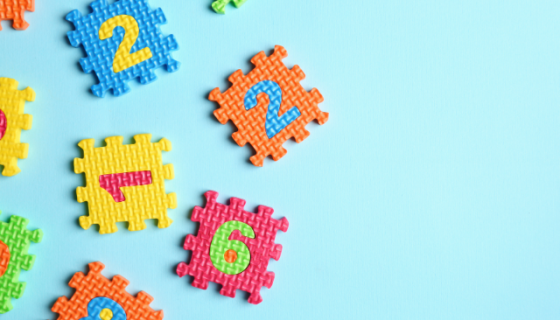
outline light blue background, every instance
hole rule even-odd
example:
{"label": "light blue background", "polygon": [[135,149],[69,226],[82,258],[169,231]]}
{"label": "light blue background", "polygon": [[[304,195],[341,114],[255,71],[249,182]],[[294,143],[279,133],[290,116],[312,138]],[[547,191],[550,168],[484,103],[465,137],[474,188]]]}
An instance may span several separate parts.
{"label": "light blue background", "polygon": [[[12,213],[30,218],[30,227],[44,229],[44,242],[30,246],[38,261],[32,271],[20,274],[28,284],[25,294],[2,319],[55,319],[50,310],[57,297],[74,293],[66,282],[92,260],[106,263],[105,276],[122,275],[131,281],[128,292],[146,291],[155,298],[152,308],[165,310],[165,319],[560,319],[560,214],[560,130],[558,124],[560,113],[560,1],[483,0],[453,1],[355,0],[351,1],[249,0],[240,10],[228,5],[225,17],[209,10],[211,0],[150,0],[151,7],[162,7],[169,21],[161,32],[175,35],[181,48],[172,55],[183,64],[177,73],[157,72],[159,80],[147,86],[131,83],[131,92],[122,97],[96,98],[89,90],[96,77],[82,72],[77,63],[84,53],[68,44],[65,34],[73,28],[63,17],[76,8],[86,15],[88,1],[36,1],[36,11],[25,15],[31,26],[24,32],[15,31],[4,21],[0,35],[0,76],[14,78],[37,91],[37,101],[26,104],[26,112],[34,116],[33,129],[22,134],[22,141],[30,143],[29,158],[18,162],[23,172],[14,178],[0,177],[0,207],[4,221]],[[188,256],[181,243],[197,226],[187,218],[193,206],[204,205],[202,194],[209,189],[220,192],[219,201],[225,202],[233,195],[247,200],[250,211],[262,204],[275,208],[275,217],[288,217],[291,229],[276,238],[285,247],[280,261],[268,265],[277,274],[273,288],[262,290],[264,302],[256,307],[247,303],[243,291],[234,299],[221,296],[215,283],[206,292],[192,287],[189,280],[175,276],[175,266]],[[73,173],[72,159],[83,156],[76,143],[85,138],[95,138],[100,146],[103,138],[121,134],[127,141],[138,133],[152,133],[154,140],[166,137],[173,143],[173,151],[163,154],[164,163],[174,163],[176,178],[166,182],[167,192],[177,192],[178,209],[168,210],[174,225],[161,231],[151,222],[143,232],[128,232],[124,222],[116,234],[100,236],[95,226],[85,232],[76,222],[88,205],[76,202],[75,188],[84,184],[84,177]],[[251,71],[250,58],[262,49],[269,54],[276,43],[284,46],[290,55],[284,62],[290,67],[298,63],[308,76],[302,83],[306,89],[319,88],[326,100],[319,106],[331,115],[326,125],[309,124],[310,137],[302,143],[286,142],[288,153],[279,163],[266,159],[264,169],[250,165],[251,147],[239,148],[230,137],[234,126],[219,124],[212,114],[217,106],[206,98],[212,88],[228,89],[227,77],[236,70]]]}

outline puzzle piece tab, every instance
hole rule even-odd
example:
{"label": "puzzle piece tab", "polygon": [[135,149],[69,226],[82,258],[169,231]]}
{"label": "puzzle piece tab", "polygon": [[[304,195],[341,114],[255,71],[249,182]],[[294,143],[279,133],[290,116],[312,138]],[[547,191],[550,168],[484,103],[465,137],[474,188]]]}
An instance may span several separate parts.
{"label": "puzzle piece tab", "polygon": [[80,272],[76,273],[70,281],[69,286],[77,290],[69,301],[65,296],[58,298],[51,310],[59,315],[58,320],[96,320],[100,319],[153,320],[160,320],[164,318],[163,311],[154,311],[149,305],[154,299],[143,291],[139,292],[136,297],[132,296],[125,290],[129,283],[129,281],[119,275],[115,276],[112,280],[106,279],[101,273],[105,266],[100,262],[89,263],[89,272],[87,276]]}
{"label": "puzzle piece tab", "polygon": [[0,222],[0,314],[3,314],[13,309],[11,301],[12,298],[18,299],[22,297],[25,289],[26,283],[18,281],[21,269],[29,271],[33,267],[35,260],[35,256],[27,254],[31,242],[38,243],[42,240],[43,234],[40,229],[30,231],[26,228],[29,223],[28,219],[12,215],[8,223]]}
{"label": "puzzle piece tab", "polygon": [[225,7],[226,7],[228,3],[232,2],[235,7],[238,8],[242,6],[247,0],[217,0],[212,3],[212,7],[213,9],[216,13],[225,14]]}
{"label": "puzzle piece tab", "polygon": [[206,291],[209,281],[223,285],[220,294],[230,297],[235,297],[236,290],[239,289],[250,293],[249,302],[256,305],[263,301],[259,291],[264,286],[271,289],[276,274],[267,271],[269,259],[279,260],[282,250],[282,245],[274,243],[277,231],[287,232],[289,224],[286,218],[278,220],[271,218],[274,209],[260,205],[256,214],[244,210],[245,200],[231,197],[229,206],[217,202],[218,192],[209,191],[205,193],[207,201],[206,208],[195,207],[192,214],[192,221],[199,222],[200,226],[197,236],[187,235],[183,249],[192,251],[192,257],[189,264],[182,262],[177,267],[177,274],[181,277],[188,275],[194,277],[193,286]]}
{"label": "puzzle piece tab", "polygon": [[95,0],[90,5],[93,12],[83,17],[77,9],[67,14],[66,19],[74,24],[76,30],[68,32],[68,39],[74,47],[83,46],[88,57],[80,59],[80,64],[85,73],[95,72],[100,83],[91,87],[92,91],[96,96],[103,97],[110,88],[115,96],[119,96],[129,91],[127,84],[129,80],[138,78],[141,84],[146,84],[156,80],[155,69],[162,67],[169,72],[177,71],[180,64],[171,58],[171,51],[178,50],[178,45],[173,35],[163,37],[158,26],[166,23],[165,15],[161,9],[151,10],[148,4],[148,0],[118,0],[109,5],[107,0]]}
{"label": "puzzle piece tab", "polygon": [[[12,27],[17,30],[25,30],[29,25],[24,19],[25,11],[33,12],[35,7],[34,4],[34,0],[0,0],[0,21],[5,20],[13,20]],[[1,25],[0,30],[2,30]]]}
{"label": "puzzle piece tab", "polygon": [[328,121],[328,113],[321,111],[317,105],[323,101],[323,97],[317,89],[312,89],[309,93],[298,83],[306,77],[303,71],[296,65],[290,70],[283,64],[282,59],[287,57],[287,52],[282,46],[276,46],[273,54],[268,57],[262,51],[250,60],[256,67],[245,76],[239,69],[229,77],[232,87],[222,93],[218,87],[212,90],[209,96],[209,100],[217,102],[221,107],[213,112],[219,122],[225,124],[230,119],[239,130],[231,135],[240,147],[249,142],[257,153],[249,159],[256,166],[263,166],[264,158],[271,154],[275,162],[285,155],[287,151],[282,146],[284,142],[293,137],[297,143],[301,142],[309,136],[309,132],[304,127],[315,118],[321,125]]}
{"label": "puzzle piece tab", "polygon": [[25,101],[35,101],[35,92],[29,87],[23,90],[17,90],[19,83],[15,80],[7,78],[0,78],[0,165],[4,166],[2,173],[5,176],[12,176],[17,174],[21,171],[17,164],[17,159],[23,159],[27,158],[28,152],[28,143],[20,143],[21,130],[30,130],[32,123],[32,116],[24,113]]}
{"label": "puzzle piece tab", "polygon": [[82,140],[78,145],[84,150],[84,158],[75,158],[74,163],[74,169],[77,174],[86,173],[86,187],[78,187],[76,191],[78,202],[88,201],[89,216],[81,216],[79,221],[82,228],[87,229],[93,224],[100,224],[100,234],[117,232],[116,222],[128,221],[130,231],[142,230],[146,228],[145,219],[158,219],[158,228],[167,228],[173,221],[167,216],[167,209],[177,208],[176,193],[165,194],[165,188],[164,179],[170,180],[174,178],[173,164],[162,165],[161,151],[171,151],[171,142],[165,138],[156,143],[151,143],[151,134],[141,134],[134,136],[135,144],[123,145],[123,137],[118,136],[105,139],[107,146],[94,149],[94,139]]}

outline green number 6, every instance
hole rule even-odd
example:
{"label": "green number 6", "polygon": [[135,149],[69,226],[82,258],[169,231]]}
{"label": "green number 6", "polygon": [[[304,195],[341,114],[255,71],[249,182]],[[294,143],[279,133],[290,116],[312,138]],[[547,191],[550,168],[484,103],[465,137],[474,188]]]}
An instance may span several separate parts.
{"label": "green number 6", "polygon": [[242,272],[249,266],[251,258],[250,250],[243,242],[236,240],[229,240],[229,237],[233,231],[238,230],[245,237],[254,239],[255,235],[253,230],[249,225],[239,221],[228,221],[221,225],[216,232],[213,237],[210,248],[210,257],[214,267],[225,274],[234,275],[240,274]]}

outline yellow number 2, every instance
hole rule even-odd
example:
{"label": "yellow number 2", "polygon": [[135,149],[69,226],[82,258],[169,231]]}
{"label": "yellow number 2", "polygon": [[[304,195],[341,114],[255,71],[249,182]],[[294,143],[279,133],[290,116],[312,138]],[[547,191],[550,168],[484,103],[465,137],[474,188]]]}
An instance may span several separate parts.
{"label": "yellow number 2", "polygon": [[118,73],[133,66],[151,58],[153,56],[149,46],[131,54],[130,52],[139,35],[139,29],[137,21],[132,16],[126,15],[119,15],[105,21],[99,29],[99,37],[101,41],[112,37],[114,29],[119,26],[125,29],[125,35],[116,52],[113,62],[113,72]]}

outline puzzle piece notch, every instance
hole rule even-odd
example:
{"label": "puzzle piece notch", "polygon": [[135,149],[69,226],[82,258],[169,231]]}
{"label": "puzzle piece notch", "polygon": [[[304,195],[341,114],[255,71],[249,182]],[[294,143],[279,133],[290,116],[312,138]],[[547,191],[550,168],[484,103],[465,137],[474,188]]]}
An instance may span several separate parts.
{"label": "puzzle piece notch", "polygon": [[247,0],[217,0],[212,3],[212,7],[213,9],[216,13],[225,14],[225,8],[231,1],[235,7],[238,8],[242,6]]}
{"label": "puzzle piece notch", "polygon": [[[34,0],[4,0],[0,2],[0,21],[5,20],[12,20],[12,27],[17,30],[25,30],[30,25],[24,19],[25,11],[33,12],[35,8],[34,4]],[[0,24],[0,31],[2,28]]]}
{"label": "puzzle piece notch", "polygon": [[0,123],[4,123],[0,129],[0,165],[4,166],[2,174],[5,176],[13,176],[17,174],[21,171],[17,164],[17,159],[25,159],[28,155],[28,143],[20,143],[21,130],[27,130],[31,129],[32,123],[32,116],[28,114],[23,114],[26,101],[31,102],[35,100],[35,92],[29,87],[23,90],[18,90],[18,81],[8,78],[0,78],[0,110],[3,116],[0,116]]}
{"label": "puzzle piece notch", "polygon": [[[80,64],[85,73],[95,72],[99,83],[92,86],[91,90],[97,97],[104,97],[107,91],[112,90],[113,95],[119,96],[131,90],[126,83],[133,79],[138,79],[141,84],[148,84],[157,79],[154,70],[161,67],[168,72],[176,72],[179,68],[181,63],[171,58],[171,52],[178,49],[178,43],[173,35],[162,36],[159,26],[167,22],[161,7],[152,11],[148,4],[148,0],[118,0],[109,5],[106,0],[96,0],[89,5],[93,11],[84,17],[77,9],[66,15],[66,20],[74,24],[75,30],[66,34],[72,46],[77,47],[82,45],[88,57],[80,58]],[[121,27],[113,29],[113,37],[105,40],[101,40],[98,33],[102,25],[108,20],[119,15],[127,15],[132,17],[136,20],[139,33],[128,55],[123,58],[125,62],[131,55],[149,47],[152,54],[150,58],[133,65],[117,73],[114,72],[114,66],[115,56],[121,45],[129,42],[125,40],[125,29]],[[122,60],[119,55],[118,61]],[[127,29],[128,24],[124,24]],[[126,50],[122,53],[127,54]]]}
{"label": "puzzle piece notch", "polygon": [[[241,148],[248,142],[257,153],[249,159],[256,166],[263,166],[264,158],[270,155],[276,161],[283,157],[288,151],[281,145],[292,137],[299,144],[311,134],[304,127],[314,119],[321,125],[327,122],[329,114],[320,110],[318,106],[325,99],[317,89],[307,91],[298,83],[305,78],[305,74],[298,65],[289,70],[281,61],[287,56],[287,52],[282,46],[276,46],[274,51],[268,58],[264,52],[259,53],[250,60],[256,67],[245,76],[240,69],[233,73],[228,79],[233,85],[223,93],[216,87],[209,95],[209,100],[217,102],[220,107],[214,111],[214,115],[220,123],[224,124],[231,120],[239,131],[232,133],[232,137]],[[283,115],[295,105],[302,114],[298,117],[271,138],[266,133],[267,114],[270,104],[268,95],[262,93],[257,96],[257,106],[245,111],[245,97],[247,92],[258,83],[266,80],[275,82],[280,86],[282,93],[282,101],[278,117]]]}
{"label": "puzzle piece notch", "polygon": [[[173,164],[162,165],[161,151],[171,151],[171,142],[164,138],[158,142],[152,143],[150,134],[134,135],[134,144],[122,145],[123,137],[110,137],[105,139],[106,147],[94,148],[95,139],[85,139],[78,144],[83,150],[85,158],[75,158],[74,163],[74,170],[77,174],[86,173],[86,186],[76,188],[78,202],[88,202],[89,216],[81,216],[79,221],[82,228],[87,229],[93,224],[100,224],[100,234],[115,233],[117,229],[116,222],[129,222],[128,228],[131,232],[146,229],[145,219],[158,219],[158,228],[167,228],[173,221],[167,216],[167,209],[173,209],[177,207],[176,193],[166,194],[164,180],[170,180],[174,178]],[[150,171],[152,184],[121,189],[125,196],[126,201],[118,202],[100,185],[100,175],[115,174],[141,171]]]}
{"label": "puzzle piece notch", "polygon": [[[185,238],[184,249],[193,252],[190,263],[181,262],[177,268],[177,274],[181,277],[188,275],[194,277],[193,286],[204,290],[208,288],[209,281],[223,285],[220,294],[234,298],[237,289],[251,293],[248,302],[258,304],[263,301],[260,292],[261,287],[271,288],[276,274],[267,270],[270,257],[278,261],[282,251],[282,246],[274,243],[277,230],[288,231],[289,224],[286,218],[278,220],[272,218],[273,209],[265,206],[259,206],[256,214],[244,210],[245,201],[238,198],[231,198],[229,207],[217,202],[218,192],[209,191],[204,194],[207,200],[205,208],[195,207],[191,219],[200,223],[199,231],[196,236],[190,234]],[[210,250],[211,242],[217,230],[227,221],[240,221],[250,226],[256,235],[254,239],[243,237],[238,230],[233,232],[228,239],[242,241],[248,248],[251,254],[251,260],[248,267],[242,272],[235,275],[231,275],[220,272],[213,264],[210,257]]]}
{"label": "puzzle piece notch", "polygon": [[93,262],[88,265],[90,270],[86,277],[83,272],[77,272],[69,282],[69,286],[77,290],[69,300],[66,296],[59,297],[53,306],[52,311],[59,314],[58,320],[80,320],[88,316],[88,305],[91,300],[100,297],[106,297],[116,302],[125,310],[128,320],[159,320],[163,319],[163,310],[155,311],[149,306],[153,299],[150,295],[143,291],[139,292],[135,297],[131,295],[125,290],[130,281],[119,275],[115,276],[112,280],[106,279],[101,273],[105,266],[100,262]]}
{"label": "puzzle piece notch", "polygon": [[12,214],[8,223],[0,222],[0,240],[7,246],[9,253],[9,260],[7,268],[2,276],[0,276],[0,315],[13,309],[11,298],[20,299],[25,291],[25,283],[19,281],[19,276],[22,269],[28,271],[33,267],[35,260],[35,256],[27,253],[31,242],[38,243],[42,240],[43,234],[42,230],[38,229],[33,231],[28,230],[27,227],[29,220],[13,215]]}

